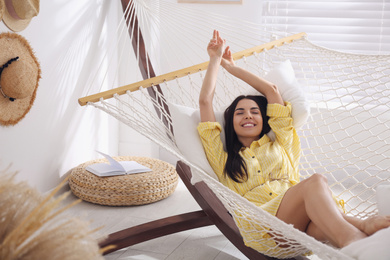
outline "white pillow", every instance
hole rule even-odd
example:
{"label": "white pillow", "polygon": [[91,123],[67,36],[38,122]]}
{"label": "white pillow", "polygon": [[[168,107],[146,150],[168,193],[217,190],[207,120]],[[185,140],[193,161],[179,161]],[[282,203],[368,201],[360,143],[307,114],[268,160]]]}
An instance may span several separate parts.
{"label": "white pillow", "polygon": [[378,231],[372,235],[368,237],[353,242],[340,250],[343,253],[357,260],[369,260],[373,259],[378,260],[388,260],[390,255],[390,249],[389,245],[390,237],[390,227],[383,229]]}
{"label": "white pillow", "polygon": [[[205,154],[197,129],[200,119],[199,110],[192,108],[171,103],[168,103],[173,122],[173,129],[177,146],[184,156],[187,159],[202,169],[211,176],[217,180],[217,177],[209,164]],[[295,77],[294,71],[289,60],[287,60],[279,64],[264,77],[267,80],[277,85],[282,96],[285,101],[289,101],[292,105],[292,115],[294,122],[294,127],[298,128],[306,123],[310,110],[308,102]],[[222,128],[224,124],[223,115],[223,110],[215,112],[216,120],[221,124]],[[258,92],[250,91],[250,93],[242,93],[245,94],[259,94]],[[273,133],[269,133],[270,138],[274,140]],[[224,132],[221,136],[224,144]]]}
{"label": "white pillow", "polygon": [[[264,76],[264,78],[277,86],[282,97],[284,101],[290,102],[292,107],[292,112],[293,124],[296,129],[301,128],[307,121],[308,117],[310,113],[310,105],[306,97],[305,93],[302,89],[295,76],[294,70],[289,59],[276,65],[269,73]],[[253,89],[249,94],[258,95],[257,91]]]}
{"label": "white pillow", "polygon": [[[214,172],[207,160],[197,129],[197,127],[200,121],[200,114],[198,109],[192,108],[171,103],[168,103],[170,113],[172,117],[174,134],[177,146],[182,153],[185,158],[186,158],[194,164],[202,169],[209,175],[216,179],[218,179]],[[223,112],[216,112],[216,117],[219,122],[222,123]]]}

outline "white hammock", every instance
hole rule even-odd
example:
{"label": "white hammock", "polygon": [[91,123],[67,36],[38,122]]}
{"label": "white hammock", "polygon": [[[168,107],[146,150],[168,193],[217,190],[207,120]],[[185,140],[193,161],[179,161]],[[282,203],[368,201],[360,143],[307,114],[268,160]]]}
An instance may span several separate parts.
{"label": "white hammock", "polygon": [[[303,179],[316,172],[326,175],[334,194],[344,200],[347,214],[363,218],[376,214],[375,188],[380,184],[390,183],[390,152],[388,148],[390,132],[390,117],[388,113],[390,104],[390,55],[359,55],[338,52],[314,45],[302,34],[292,36],[253,24],[199,11],[178,5],[157,1],[136,0],[125,12],[129,20],[138,19],[139,30],[135,27],[129,29],[134,32],[130,38],[123,20],[118,27],[119,43],[113,43],[121,58],[128,60],[133,59],[132,79],[126,78],[122,80],[134,83],[79,99],[81,105],[87,104],[103,110],[158,144],[190,166],[196,180],[204,180],[233,216],[247,245],[269,256],[281,258],[293,257],[311,251],[323,259],[350,259],[337,249],[319,242],[257,207],[215,180],[200,155],[193,151],[192,157],[179,140],[183,126],[190,126],[197,114],[191,114],[198,106],[198,97],[207,63],[201,63],[208,60],[206,45],[214,29],[218,29],[234,51],[237,64],[264,77],[277,64],[287,60],[291,61],[300,90],[306,93],[305,97],[310,103],[310,114],[307,119],[298,114],[294,119],[307,121],[303,126],[299,126],[298,133],[301,139],[303,154],[299,171]],[[251,90],[222,70],[218,79],[214,102],[215,110],[222,111],[239,93],[246,93]],[[135,50],[136,58],[131,54],[132,48],[131,41],[140,41],[144,41],[150,64],[145,66],[144,77],[159,76],[138,82],[141,72],[134,76],[142,52],[141,48]],[[192,150],[196,150],[196,128],[188,134]],[[277,246],[273,239],[260,237],[265,232],[285,242],[278,242],[283,248]],[[190,121],[175,121],[175,112],[179,111],[179,116],[186,116]],[[121,60],[108,66],[124,66],[125,61]],[[292,107],[298,110],[300,97],[292,97],[299,100]],[[100,84],[91,81],[91,92],[93,86]],[[276,41],[270,44],[264,44],[270,40]],[[155,97],[150,96],[152,88]],[[284,40],[277,40],[287,36]]]}

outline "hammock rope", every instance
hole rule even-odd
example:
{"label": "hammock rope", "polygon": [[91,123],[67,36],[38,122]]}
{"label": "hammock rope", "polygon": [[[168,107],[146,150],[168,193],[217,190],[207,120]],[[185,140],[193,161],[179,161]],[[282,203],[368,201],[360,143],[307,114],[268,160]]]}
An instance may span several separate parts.
{"label": "hammock rope", "polygon": [[[196,179],[204,180],[233,216],[244,238],[246,244],[269,256],[281,258],[293,257],[311,251],[323,259],[350,259],[337,249],[322,243],[265,212],[219,183],[193,158],[187,158],[179,147],[174,127],[187,122],[176,122],[168,109],[171,103],[194,109],[198,109],[198,99],[208,59],[205,46],[210,36],[210,17],[214,18],[213,27],[219,29],[236,52],[234,56],[238,65],[263,76],[281,61],[290,60],[300,85],[310,101],[311,111],[307,123],[298,130],[302,145],[302,156],[300,170],[302,180],[317,172],[325,175],[334,194],[344,200],[347,214],[364,218],[376,214],[375,189],[379,184],[390,184],[390,153],[388,149],[390,132],[390,118],[388,114],[390,103],[390,55],[367,55],[344,53],[324,48],[311,43],[303,34],[289,35],[249,23],[231,24],[239,21],[218,16],[208,16],[191,8],[191,12],[180,5],[174,5],[160,1],[130,1],[131,18],[138,17],[138,28],[132,28],[132,32],[141,32],[147,45],[146,52],[158,76],[144,80],[136,79],[141,73],[133,79],[124,76],[125,84],[121,87],[80,98],[79,103],[97,108],[113,116],[156,143],[190,166]],[[237,96],[251,89],[225,71],[220,71],[213,105],[216,111],[222,111]],[[193,28],[188,37],[187,18],[180,23],[176,21],[187,14],[190,19],[199,20],[199,24],[188,22]],[[182,62],[187,53],[197,53],[188,61]],[[120,47],[131,49],[129,42],[121,42]],[[190,45],[186,39],[192,39],[196,36],[195,45]],[[138,65],[139,49],[132,63]],[[263,41],[276,38],[280,39],[269,43]],[[149,89],[153,90],[155,96],[151,98]],[[167,47],[162,53],[160,45]],[[120,49],[121,58],[126,54]],[[157,33],[162,27],[167,30]],[[160,58],[159,63],[152,53]],[[169,51],[168,46],[175,49]]]}

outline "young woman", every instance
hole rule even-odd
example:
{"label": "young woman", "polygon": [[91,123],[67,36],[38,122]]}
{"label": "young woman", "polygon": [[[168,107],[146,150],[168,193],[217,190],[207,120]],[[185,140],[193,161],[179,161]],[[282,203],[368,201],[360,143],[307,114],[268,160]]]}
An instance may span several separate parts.
{"label": "young woman", "polygon": [[[199,101],[201,122],[198,129],[208,161],[222,183],[250,201],[294,227],[321,241],[326,241],[340,248],[371,235],[377,231],[390,226],[390,217],[376,216],[363,220],[345,215],[342,210],[343,201],[337,201],[333,196],[323,175],[315,174],[309,178],[300,182],[300,177],[298,168],[301,151],[299,138],[293,126],[293,120],[291,116],[291,104],[283,100],[275,85],[235,65],[229,47],[225,47],[225,41],[220,36],[218,31],[214,31],[213,36],[207,47],[210,60],[200,94]],[[216,84],[217,76],[220,65],[229,73],[247,83],[265,97],[240,96],[228,107],[224,114],[225,118],[226,153],[220,138],[221,126],[216,121],[212,105]],[[266,134],[271,129],[275,132],[276,140],[272,142]]]}

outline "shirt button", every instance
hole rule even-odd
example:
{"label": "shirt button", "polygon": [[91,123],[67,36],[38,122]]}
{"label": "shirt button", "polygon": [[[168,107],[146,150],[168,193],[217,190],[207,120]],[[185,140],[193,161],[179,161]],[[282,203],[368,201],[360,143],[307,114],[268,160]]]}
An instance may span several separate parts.
{"label": "shirt button", "polygon": [[252,158],[255,158],[255,156],[252,156]]}
{"label": "shirt button", "polygon": [[270,192],[269,195],[272,196],[272,192]]}
{"label": "shirt button", "polygon": [[258,170],[258,174],[259,173],[262,171]]}

